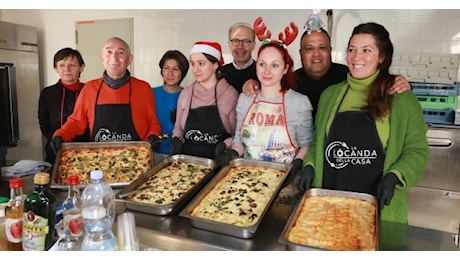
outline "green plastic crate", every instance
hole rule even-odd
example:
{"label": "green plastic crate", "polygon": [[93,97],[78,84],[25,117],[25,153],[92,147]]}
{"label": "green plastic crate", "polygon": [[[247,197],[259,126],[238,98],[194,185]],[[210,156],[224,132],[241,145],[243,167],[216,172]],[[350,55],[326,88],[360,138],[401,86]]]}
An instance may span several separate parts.
{"label": "green plastic crate", "polygon": [[458,96],[425,96],[417,95],[417,97],[422,107],[422,108],[431,109],[440,109],[438,110],[451,109],[456,110],[457,108]]}

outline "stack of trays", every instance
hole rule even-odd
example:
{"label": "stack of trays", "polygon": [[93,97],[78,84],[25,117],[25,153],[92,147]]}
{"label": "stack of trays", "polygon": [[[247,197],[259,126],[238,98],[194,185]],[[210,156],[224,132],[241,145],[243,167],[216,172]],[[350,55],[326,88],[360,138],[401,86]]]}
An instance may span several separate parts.
{"label": "stack of trays", "polygon": [[426,122],[433,123],[454,123],[456,116],[455,114],[458,109],[458,101],[460,82],[456,82],[455,84],[423,83],[417,82],[411,82],[413,89],[413,91],[416,95],[423,110],[423,114]]}

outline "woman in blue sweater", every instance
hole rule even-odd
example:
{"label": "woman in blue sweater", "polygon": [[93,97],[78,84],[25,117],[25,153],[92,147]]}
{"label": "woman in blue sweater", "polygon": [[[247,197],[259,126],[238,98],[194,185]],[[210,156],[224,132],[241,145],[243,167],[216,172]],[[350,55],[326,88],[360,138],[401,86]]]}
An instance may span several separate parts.
{"label": "woman in blue sweater", "polygon": [[374,23],[364,23],[355,27],[347,47],[347,64],[350,72],[347,76],[347,80],[327,88],[323,93],[320,99],[315,123],[316,127],[313,139],[310,145],[298,185],[299,189],[306,190],[312,187],[368,193],[377,197],[381,220],[407,223],[408,209],[406,190],[418,182],[422,176],[429,154],[429,149],[426,137],[427,128],[419,102],[414,93],[410,91],[392,95],[388,94],[388,90],[394,82],[395,76],[390,74],[389,69],[392,62],[393,48],[388,32],[382,25]]}
{"label": "woman in blue sweater", "polygon": [[156,152],[169,155],[172,132],[174,126],[176,115],[177,103],[179,95],[183,88],[180,85],[184,78],[185,78],[189,68],[189,62],[184,54],[177,50],[169,50],[164,54],[159,63],[160,68],[163,81],[163,85],[153,88],[155,100],[157,117],[160,122],[161,128],[161,133],[165,138],[160,144],[160,145]]}

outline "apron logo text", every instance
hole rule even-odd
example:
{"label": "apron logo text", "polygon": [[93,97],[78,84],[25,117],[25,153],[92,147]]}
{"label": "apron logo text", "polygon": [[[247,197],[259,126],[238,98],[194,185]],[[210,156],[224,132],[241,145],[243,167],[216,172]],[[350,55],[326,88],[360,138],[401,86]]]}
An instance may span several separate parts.
{"label": "apron logo text", "polygon": [[373,160],[377,159],[377,153],[375,150],[363,149],[359,149],[355,146],[350,148],[345,142],[334,141],[327,146],[325,150],[325,157],[331,168],[340,169],[345,168],[348,164],[355,165],[371,165]]}
{"label": "apron logo text", "polygon": [[133,139],[132,138],[131,134],[127,133],[129,134],[122,133],[120,134],[116,132],[112,132],[108,129],[104,128],[100,128],[95,136],[95,140],[96,142],[113,141],[130,141]]}
{"label": "apron logo text", "polygon": [[199,130],[189,130],[185,135],[185,139],[192,140],[190,141],[197,142],[205,142],[209,144],[214,145],[219,142],[219,135],[217,134],[211,135],[208,133],[203,133]]}

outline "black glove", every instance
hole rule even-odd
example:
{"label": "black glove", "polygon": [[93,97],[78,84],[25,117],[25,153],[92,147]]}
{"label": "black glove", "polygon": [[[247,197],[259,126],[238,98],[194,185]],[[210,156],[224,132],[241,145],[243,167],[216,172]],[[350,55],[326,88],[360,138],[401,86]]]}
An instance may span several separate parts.
{"label": "black glove", "polygon": [[226,149],[226,144],[224,142],[221,142],[217,143],[217,144],[215,148],[215,158],[222,156]]}
{"label": "black glove", "polygon": [[177,137],[174,137],[171,142],[170,149],[170,151],[169,155],[173,155],[180,154],[182,152],[182,148],[183,144],[181,140]]}
{"label": "black glove", "polygon": [[377,189],[377,200],[379,204],[379,211],[383,210],[384,205],[389,205],[394,195],[395,187],[397,184],[401,184],[398,178],[394,173],[390,172],[384,176],[378,184]]}
{"label": "black glove", "polygon": [[62,145],[63,140],[61,136],[57,136],[51,140],[49,144],[51,149],[55,156],[57,153],[61,147]]}
{"label": "black glove", "polygon": [[160,146],[161,141],[157,136],[153,135],[151,135],[150,137],[149,135],[148,142],[150,143],[152,151],[153,151],[157,150]]}
{"label": "black glove", "polygon": [[170,121],[173,123],[171,124],[175,124],[176,119],[176,115],[177,111],[178,110],[174,109],[170,111]]}
{"label": "black glove", "polygon": [[282,188],[286,187],[288,185],[293,181],[295,177],[302,169],[303,160],[299,158],[297,158],[290,164],[292,165],[287,177],[286,178],[282,186]]}
{"label": "black glove", "polygon": [[235,157],[239,157],[239,155],[237,151],[233,149],[228,149],[230,150],[225,151],[215,158],[216,164],[223,166],[227,166],[231,160]]}
{"label": "black glove", "polygon": [[314,174],[314,170],[312,166],[311,165],[307,165],[300,173],[301,174],[299,180],[297,184],[298,189],[301,191],[305,191],[309,189],[310,189],[312,180],[313,180]]}

